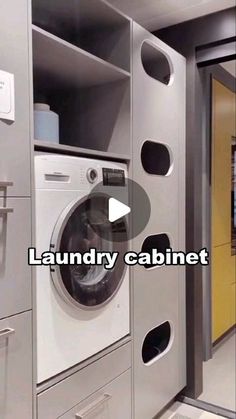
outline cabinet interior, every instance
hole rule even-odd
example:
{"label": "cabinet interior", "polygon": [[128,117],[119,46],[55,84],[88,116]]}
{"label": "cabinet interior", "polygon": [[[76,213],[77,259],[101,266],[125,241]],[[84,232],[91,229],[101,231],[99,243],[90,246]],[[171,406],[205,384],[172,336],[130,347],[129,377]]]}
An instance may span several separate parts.
{"label": "cabinet interior", "polygon": [[65,1],[59,0],[55,4],[55,0],[33,0],[33,62],[34,102],[40,102],[49,104],[52,110],[59,114],[60,134],[60,144],[84,149],[130,156],[130,114],[131,101],[130,92],[130,21],[121,15],[102,1],[98,8],[97,0],[81,0],[78,13],[78,5],[72,0]]}

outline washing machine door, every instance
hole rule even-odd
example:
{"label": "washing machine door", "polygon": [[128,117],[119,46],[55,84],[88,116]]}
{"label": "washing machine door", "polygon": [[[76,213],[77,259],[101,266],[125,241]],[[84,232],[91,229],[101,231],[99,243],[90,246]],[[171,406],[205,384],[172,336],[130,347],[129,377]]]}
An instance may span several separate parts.
{"label": "washing machine door", "polygon": [[51,273],[54,284],[61,295],[69,303],[80,307],[95,308],[107,303],[115,295],[122,283],[124,276],[126,267],[123,258],[128,249],[128,236],[127,225],[125,217],[111,224],[108,220],[108,197],[104,195],[92,195],[82,200],[74,202],[63,211],[58,220],[53,233],[51,241],[51,251],[56,252],[78,252],[82,254],[89,251],[92,248],[100,252],[120,252],[114,268],[110,270],[105,269],[103,265],[61,265],[51,268]]}

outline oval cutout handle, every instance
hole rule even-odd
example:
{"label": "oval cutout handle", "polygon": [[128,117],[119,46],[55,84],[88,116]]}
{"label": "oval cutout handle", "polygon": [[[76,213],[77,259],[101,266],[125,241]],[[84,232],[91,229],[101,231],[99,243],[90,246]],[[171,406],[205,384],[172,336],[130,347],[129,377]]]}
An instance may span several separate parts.
{"label": "oval cutout handle", "polygon": [[105,395],[101,397],[96,401],[94,402],[84,410],[80,413],[77,413],[75,416],[76,419],[86,419],[88,416],[89,415],[98,409],[98,408],[111,399],[112,396],[108,394],[105,394]]}
{"label": "oval cutout handle", "polygon": [[[163,233],[159,234],[153,235],[146,237],[142,245],[142,252],[151,254],[153,249],[157,249],[159,251],[157,252],[165,253],[166,249],[170,248],[171,247],[170,240],[167,234],[166,233]],[[147,264],[143,266],[146,269],[156,268],[156,265],[149,265]]]}
{"label": "oval cutout handle", "polygon": [[145,172],[151,175],[166,176],[170,174],[172,165],[172,161],[171,154],[170,150],[167,145],[156,141],[150,140],[146,140],[143,144],[141,151],[141,160],[143,168]]}
{"label": "oval cutout handle", "polygon": [[171,80],[173,72],[173,66],[170,59],[164,51],[159,47],[148,40],[143,42],[141,50],[141,59],[144,70],[148,76],[157,81],[167,86],[170,85]]}
{"label": "oval cutout handle", "polygon": [[159,359],[159,357],[167,351],[171,343],[171,340],[173,335],[173,331],[170,322],[166,321],[153,329],[149,331],[145,337],[142,348],[142,358],[145,365],[150,365],[150,363]]}

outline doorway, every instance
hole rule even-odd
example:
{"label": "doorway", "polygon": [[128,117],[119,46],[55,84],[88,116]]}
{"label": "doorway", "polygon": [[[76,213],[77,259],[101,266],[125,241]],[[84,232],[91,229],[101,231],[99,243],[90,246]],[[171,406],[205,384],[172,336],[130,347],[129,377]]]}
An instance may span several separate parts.
{"label": "doorway", "polygon": [[205,103],[209,104],[204,111],[207,116],[205,120],[207,128],[208,149],[206,155],[206,167],[208,186],[204,188],[207,196],[206,201],[205,226],[208,233],[207,241],[211,256],[211,264],[204,274],[203,316],[204,342],[205,361],[203,367],[203,392],[198,399],[210,405],[223,408],[228,415],[236,410],[235,401],[236,367],[235,363],[236,353],[236,340],[235,335],[236,313],[235,301],[236,289],[236,159],[236,114],[235,110],[236,98],[235,90],[236,84],[236,61],[230,61],[207,67],[203,70],[203,78],[206,89]]}

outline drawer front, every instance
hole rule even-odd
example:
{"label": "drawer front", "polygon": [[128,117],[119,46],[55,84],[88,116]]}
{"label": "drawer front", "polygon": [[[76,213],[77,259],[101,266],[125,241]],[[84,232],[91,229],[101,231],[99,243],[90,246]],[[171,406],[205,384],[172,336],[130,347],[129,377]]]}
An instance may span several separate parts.
{"label": "drawer front", "polygon": [[7,419],[20,418],[25,419],[32,419],[32,352],[31,323],[31,312],[28,312],[6,319],[0,321],[0,419]]}
{"label": "drawer front", "polygon": [[[116,377],[120,377],[123,373],[131,368],[131,344],[130,342],[113,351],[107,355],[83,368],[79,371],[39,394],[37,400],[38,419],[54,419],[60,417],[67,412],[74,406],[76,406],[91,395],[96,393],[99,389],[104,388],[107,384],[112,382]],[[129,398],[129,392],[127,392],[128,396]]]}
{"label": "drawer front", "polygon": [[[0,184],[4,181],[13,182],[13,186],[9,186],[7,193],[10,196],[30,196],[30,125],[29,121],[30,117],[30,107],[29,103],[30,99],[29,90],[29,38],[28,34],[29,0],[9,0],[0,2],[0,15],[2,16],[0,28],[0,70],[13,73],[15,77],[15,122],[8,122],[0,118]],[[0,197],[5,192],[0,188]]]}
{"label": "drawer front", "polygon": [[[8,198],[6,199],[0,198],[0,319],[6,317],[25,311],[31,308],[31,269],[28,265],[27,255],[29,247],[31,243],[31,211],[29,198]],[[9,214],[4,212],[9,210]]]}
{"label": "drawer front", "polygon": [[131,371],[129,370],[93,395],[72,409],[60,418],[64,419],[131,419]]}

